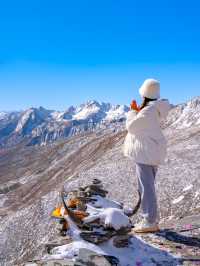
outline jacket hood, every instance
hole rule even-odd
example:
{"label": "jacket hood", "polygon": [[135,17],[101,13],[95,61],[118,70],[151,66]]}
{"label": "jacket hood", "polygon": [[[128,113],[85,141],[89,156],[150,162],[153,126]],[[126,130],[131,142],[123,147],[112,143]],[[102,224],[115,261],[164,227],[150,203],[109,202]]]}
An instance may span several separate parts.
{"label": "jacket hood", "polygon": [[167,117],[168,113],[171,108],[171,106],[168,100],[166,99],[160,99],[158,100],[149,102],[149,105],[153,105],[158,111],[159,115],[160,115],[161,119],[165,119]]}

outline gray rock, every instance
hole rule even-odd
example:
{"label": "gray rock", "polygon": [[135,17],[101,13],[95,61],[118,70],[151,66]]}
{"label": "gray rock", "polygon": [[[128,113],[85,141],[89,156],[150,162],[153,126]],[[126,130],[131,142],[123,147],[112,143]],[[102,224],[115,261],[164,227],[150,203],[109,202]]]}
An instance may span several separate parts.
{"label": "gray rock", "polygon": [[98,185],[102,184],[102,181],[96,178],[94,179],[93,179],[92,183],[96,185]]}
{"label": "gray rock", "polygon": [[51,254],[51,250],[56,247],[63,245],[65,245],[72,242],[72,240],[69,236],[65,236],[67,237],[60,239],[57,241],[53,241],[45,244],[45,251],[49,254]]}
{"label": "gray rock", "polygon": [[77,204],[77,208],[76,209],[80,211],[86,211],[87,207],[85,203],[82,201],[81,201]]}
{"label": "gray rock", "polygon": [[107,197],[106,196],[108,193],[109,192],[105,190],[98,187],[99,186],[94,185],[90,185],[86,187],[85,192],[86,192],[88,196],[99,195],[103,197]]}
{"label": "gray rock", "polygon": [[113,240],[113,245],[118,248],[121,248],[128,247],[129,243],[130,236],[128,235],[118,235],[114,237]]}
{"label": "gray rock", "polygon": [[112,230],[108,231],[108,230],[102,233],[98,232],[84,231],[81,232],[80,235],[83,239],[87,241],[92,243],[97,244],[107,241],[113,236],[117,234],[117,232]]}
{"label": "gray rock", "polygon": [[119,260],[115,257],[114,256],[102,255],[96,253],[90,250],[83,248],[84,249],[80,249],[79,252],[78,258],[76,260],[75,265],[78,266],[86,266],[84,265],[91,266],[115,266],[119,265]]}
{"label": "gray rock", "polygon": [[[26,263],[21,266],[75,266],[75,262],[73,260],[67,259],[62,260],[64,259],[60,260],[47,260],[49,261],[41,260],[34,260]],[[17,264],[16,266],[18,266]]]}

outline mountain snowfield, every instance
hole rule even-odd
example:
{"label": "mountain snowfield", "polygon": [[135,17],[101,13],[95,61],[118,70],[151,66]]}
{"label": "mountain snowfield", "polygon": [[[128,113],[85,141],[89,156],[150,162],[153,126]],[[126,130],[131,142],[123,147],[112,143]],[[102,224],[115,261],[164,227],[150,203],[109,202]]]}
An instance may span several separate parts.
{"label": "mountain snowfield", "polygon": [[[90,101],[78,107],[71,106],[64,112],[53,111],[42,108],[32,108],[24,112],[0,113],[0,141],[2,149],[0,149],[0,240],[0,265],[4,266],[23,265],[24,262],[42,254],[44,250],[44,244],[56,238],[57,234],[57,226],[50,216],[51,211],[60,201],[59,193],[63,188],[68,191],[89,183],[95,178],[102,180],[109,192],[108,197],[123,203],[127,207],[133,207],[137,199],[137,184],[134,163],[122,155],[122,147],[126,132],[124,123],[128,107],[124,105],[114,105],[102,103],[95,101]],[[181,218],[190,217],[196,217],[200,212],[200,169],[199,165],[200,157],[200,97],[196,97],[186,103],[175,106],[171,109],[167,118],[162,125],[166,137],[168,141],[168,153],[165,164],[160,166],[156,180],[156,188],[158,193],[161,222],[171,221],[174,226]],[[138,221],[138,214],[132,220]],[[53,141],[55,145],[45,145]],[[194,225],[200,220],[193,220]]]}

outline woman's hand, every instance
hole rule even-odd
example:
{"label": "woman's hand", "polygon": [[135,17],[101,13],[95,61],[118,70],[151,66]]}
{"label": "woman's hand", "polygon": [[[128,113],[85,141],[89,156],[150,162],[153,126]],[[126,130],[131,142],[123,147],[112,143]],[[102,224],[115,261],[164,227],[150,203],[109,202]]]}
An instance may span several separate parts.
{"label": "woman's hand", "polygon": [[135,100],[133,100],[130,105],[131,110],[139,111],[140,109],[137,104]]}

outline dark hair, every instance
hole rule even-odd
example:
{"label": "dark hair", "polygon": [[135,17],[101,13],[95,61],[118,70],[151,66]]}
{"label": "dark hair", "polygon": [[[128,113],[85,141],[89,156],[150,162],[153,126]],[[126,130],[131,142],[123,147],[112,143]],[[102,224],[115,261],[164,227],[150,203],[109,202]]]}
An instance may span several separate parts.
{"label": "dark hair", "polygon": [[144,98],[144,99],[140,107],[140,111],[141,110],[145,107],[147,106],[147,105],[150,101],[154,101],[158,99],[152,99],[145,97]]}

